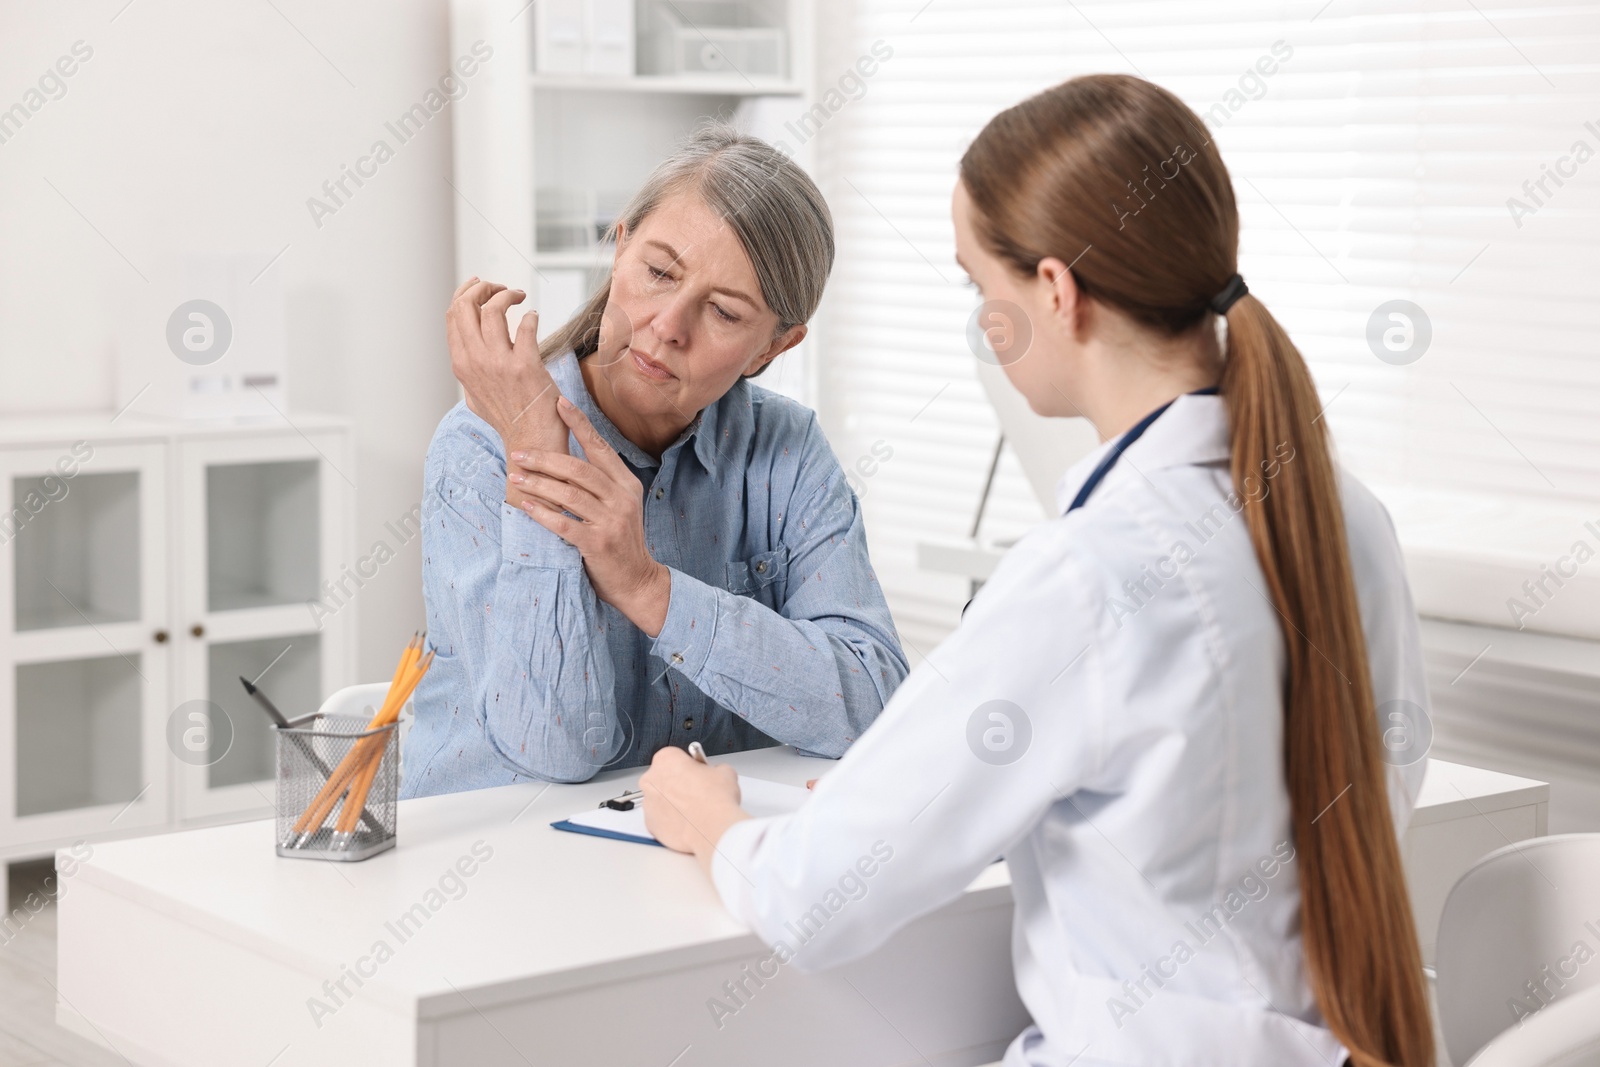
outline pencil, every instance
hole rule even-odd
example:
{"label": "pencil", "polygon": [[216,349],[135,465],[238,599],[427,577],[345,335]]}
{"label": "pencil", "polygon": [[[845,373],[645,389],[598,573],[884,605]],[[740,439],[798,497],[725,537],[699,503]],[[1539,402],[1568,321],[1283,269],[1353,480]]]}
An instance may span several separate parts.
{"label": "pencil", "polygon": [[[318,831],[348,788],[350,794],[335,827],[334,847],[347,846],[380,763],[387,735],[361,737],[326,780],[325,784],[294,825],[291,833],[292,847],[301,847]],[[382,705],[369,722],[367,730],[392,725],[434,658],[432,649],[422,657],[423,635],[415,634],[403,652]]]}
{"label": "pencil", "polygon": [[333,848],[346,848],[353,839],[360,812],[381,765],[383,752],[380,748],[370,756],[363,767],[354,777],[330,843]]}
{"label": "pencil", "polygon": [[[386,739],[372,738],[373,743],[370,753],[362,757],[366,762],[353,776],[349,793],[331,844],[335,848],[347,848],[353,838],[357,818],[356,813],[361,810],[380,768]],[[424,659],[409,670],[398,691],[394,691],[374,720],[380,728],[392,725],[414,689],[431,664],[434,655],[431,650]]]}
{"label": "pencil", "polygon": [[[327,778],[322,788],[294,825],[292,831],[293,847],[302,847],[327,817],[355,771],[359,767],[372,739],[363,737],[351,750]],[[420,635],[414,634],[402,653],[383,705],[385,709],[397,687],[403,680],[409,667],[415,662],[415,656],[420,650]],[[382,712],[382,708],[369,725],[369,729],[377,725]]]}

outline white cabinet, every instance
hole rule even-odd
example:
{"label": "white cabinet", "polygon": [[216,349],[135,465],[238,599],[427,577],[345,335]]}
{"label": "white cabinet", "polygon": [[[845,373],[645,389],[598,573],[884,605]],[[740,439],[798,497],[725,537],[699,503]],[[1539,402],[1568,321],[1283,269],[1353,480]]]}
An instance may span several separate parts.
{"label": "white cabinet", "polygon": [[93,840],[184,824],[266,816],[272,810],[274,753],[264,714],[245,695],[238,677],[252,678],[289,715],[316,709],[324,695],[353,681],[354,604],[341,597],[339,610],[317,609],[341,563],[351,558],[354,494],[348,475],[353,451],[346,422],[301,414],[293,422],[190,423],[101,415],[0,421],[0,746],[0,859],[41,854],[81,838]]}

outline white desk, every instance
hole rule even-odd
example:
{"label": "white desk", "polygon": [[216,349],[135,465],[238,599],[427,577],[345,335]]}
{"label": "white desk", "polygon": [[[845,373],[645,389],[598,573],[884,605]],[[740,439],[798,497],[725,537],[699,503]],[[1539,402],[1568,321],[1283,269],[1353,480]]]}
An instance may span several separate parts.
{"label": "white desk", "polygon": [[[401,803],[399,847],[357,865],[276,858],[270,822],[258,822],[101,845],[69,881],[60,905],[58,1022],[146,1067],[370,1067],[560,1067],[934,1064],[947,1067],[992,1062],[1028,1021],[1013,988],[1009,943],[1012,903],[1004,864],[990,868],[958,902],[914,924],[873,957],[836,971],[811,976],[783,968],[717,1028],[708,1004],[768,951],[726,912],[693,861],[663,849],[555,831],[548,824],[616,794],[637,770],[574,786],[521,785]],[[771,748],[728,758],[745,774],[798,784],[834,765]],[[476,844],[493,853],[462,881],[460,900],[438,895],[436,910],[398,937],[397,924]],[[365,959],[368,974],[339,1007],[322,987]],[[308,1000],[314,996],[336,1010],[315,1022]],[[380,941],[393,951],[380,963],[373,951]]]}
{"label": "white desk", "polygon": [[[243,824],[102,845],[66,884],[59,917],[59,1022],[147,1067],[307,1067],[326,1064],[437,1067],[788,1065],[971,1065],[993,1062],[1028,1019],[1014,993],[1009,946],[1012,907],[1005,865],[990,867],[960,900],[909,927],[877,954],[837,971],[807,976],[783,968],[718,1028],[707,1003],[767,952],[722,907],[692,860],[661,849],[553,831],[548,822],[598,803],[636,770],[577,786],[524,785],[403,802],[399,848],[351,865],[275,858],[270,822]],[[1433,760],[1404,850],[1420,929],[1429,950],[1445,892],[1471,861],[1506,842],[1544,833],[1547,785]],[[834,766],[784,748],[730,757],[744,773],[797,784]],[[465,856],[472,872],[450,896],[427,897]],[[324,989],[360,965],[362,985],[345,976],[346,995]],[[429,912],[401,930],[400,919],[421,902]],[[314,1018],[312,997],[333,1011]]]}

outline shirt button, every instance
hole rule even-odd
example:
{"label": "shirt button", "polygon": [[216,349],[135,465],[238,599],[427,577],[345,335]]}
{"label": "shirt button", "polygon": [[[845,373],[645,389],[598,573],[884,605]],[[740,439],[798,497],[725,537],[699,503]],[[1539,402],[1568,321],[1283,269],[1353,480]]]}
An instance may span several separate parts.
{"label": "shirt button", "polygon": [[766,561],[761,561],[756,564],[755,569],[757,573],[762,574],[766,572],[768,565]]}
{"label": "shirt button", "polygon": [[692,730],[694,726],[694,720],[691,718],[686,718],[683,723],[684,730]]}
{"label": "shirt button", "polygon": [[671,658],[674,663],[681,664],[684,662],[684,657],[679,653],[673,653]]}
{"label": "shirt button", "polygon": [[654,491],[654,496],[658,501],[664,497],[664,489],[658,486]]}

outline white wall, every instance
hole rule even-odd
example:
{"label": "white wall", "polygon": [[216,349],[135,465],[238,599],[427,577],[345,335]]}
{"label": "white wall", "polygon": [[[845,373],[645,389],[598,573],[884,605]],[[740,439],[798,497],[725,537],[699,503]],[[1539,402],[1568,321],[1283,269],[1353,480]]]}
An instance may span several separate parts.
{"label": "white wall", "polygon": [[[349,476],[358,485],[358,556],[419,502],[423,453],[438,418],[457,398],[443,343],[442,313],[454,285],[449,107],[444,108],[333,215],[316,224],[305,202],[384,136],[384,124],[421,99],[450,63],[445,0],[350,0],[335,4],[282,0],[213,4],[167,0],[108,0],[70,5],[0,0],[0,110],[12,107],[79,40],[93,53],[0,149],[0,414],[113,407],[113,309],[168,257],[198,250],[263,250],[262,265],[287,246],[276,264],[287,313],[289,411],[332,411],[354,419],[359,456]],[[422,622],[419,544],[414,540],[359,593],[361,674],[385,679],[405,638]]]}

